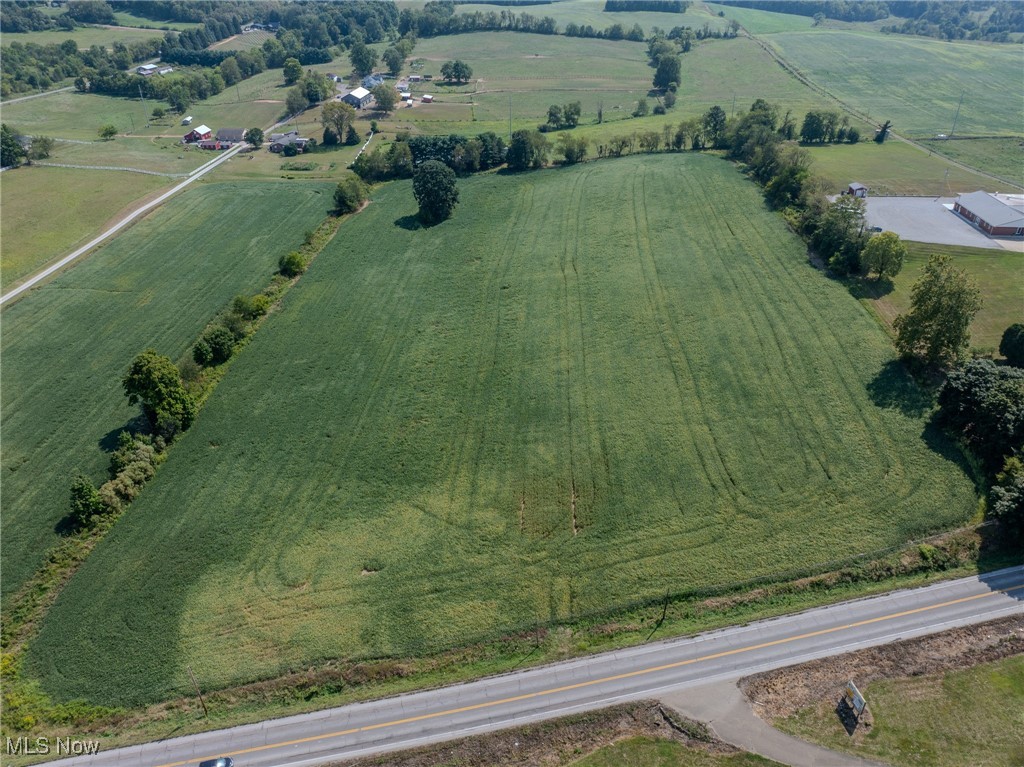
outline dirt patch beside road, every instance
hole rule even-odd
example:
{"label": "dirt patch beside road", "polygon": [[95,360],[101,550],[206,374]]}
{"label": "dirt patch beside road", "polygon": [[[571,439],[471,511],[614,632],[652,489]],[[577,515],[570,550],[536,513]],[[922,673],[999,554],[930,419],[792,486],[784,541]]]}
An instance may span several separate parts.
{"label": "dirt patch beside road", "polygon": [[467,767],[553,767],[575,761],[587,754],[626,738],[644,735],[674,740],[709,753],[720,754],[738,753],[738,749],[715,739],[704,725],[688,720],[652,701],[640,701],[614,707],[450,742],[375,757],[337,763],[334,767],[348,765],[402,767],[440,767],[445,764]]}
{"label": "dirt patch beside road", "polygon": [[847,680],[853,680],[860,688],[875,680],[922,675],[970,667],[1024,652],[1024,618],[1014,616],[999,620],[881,646],[754,675],[740,680],[740,688],[751,702],[755,712],[763,719],[773,722],[791,715],[803,708],[827,700],[839,700]]}

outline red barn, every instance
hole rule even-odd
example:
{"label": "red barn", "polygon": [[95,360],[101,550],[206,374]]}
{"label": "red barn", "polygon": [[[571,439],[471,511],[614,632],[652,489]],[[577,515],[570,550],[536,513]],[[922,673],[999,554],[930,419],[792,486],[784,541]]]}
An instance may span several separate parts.
{"label": "red barn", "polygon": [[200,125],[183,136],[183,142],[187,143],[205,140],[212,138],[212,130],[205,125]]}

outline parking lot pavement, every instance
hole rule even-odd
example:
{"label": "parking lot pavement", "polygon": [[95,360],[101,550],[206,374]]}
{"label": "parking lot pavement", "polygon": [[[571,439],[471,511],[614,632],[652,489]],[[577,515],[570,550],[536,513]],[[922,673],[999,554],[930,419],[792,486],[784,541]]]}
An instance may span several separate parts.
{"label": "parking lot pavement", "polygon": [[869,227],[880,227],[884,230],[896,232],[902,239],[930,243],[970,246],[982,248],[1001,249],[1000,243],[990,238],[947,208],[943,204],[953,205],[953,198],[891,197],[869,197],[867,201],[866,222]]}

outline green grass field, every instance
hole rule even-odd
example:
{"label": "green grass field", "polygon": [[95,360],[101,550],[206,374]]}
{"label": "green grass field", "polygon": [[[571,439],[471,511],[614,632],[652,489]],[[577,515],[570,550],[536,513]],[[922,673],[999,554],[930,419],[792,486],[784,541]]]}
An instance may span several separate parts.
{"label": "green grass field", "polygon": [[296,247],[330,207],[330,185],[291,183],[206,184],[183,193],[57,278],[3,310],[2,365],[4,444],[2,461],[4,502],[2,584],[7,597],[38,567],[47,548],[57,541],[53,526],[67,513],[68,488],[76,470],[83,470],[96,481],[102,481],[109,458],[101,449],[138,411],[127,405],[119,383],[134,356],[149,346],[177,359],[212,317],[239,292],[265,286],[281,253]]}
{"label": "green grass field", "polygon": [[990,767],[1015,767],[1024,761],[1024,656],[1015,656],[969,669],[924,676],[872,682],[863,690],[875,723],[869,733],[852,742],[835,713],[833,700],[804,710],[775,724],[785,731],[831,748],[899,767],[958,767],[969,764]]}
{"label": "green grass field", "polygon": [[126,43],[163,37],[163,32],[158,29],[147,29],[124,27],[110,27],[86,26],[68,30],[59,29],[18,33],[3,32],[3,43],[7,45],[13,42],[30,43],[41,45],[58,44],[70,39],[75,41],[79,49],[87,49],[95,44],[111,50],[115,42],[122,42]]}
{"label": "green grass field", "polygon": [[156,478],[70,582],[32,646],[31,667],[55,696],[126,702],[150,700],[186,689],[188,663],[208,689],[327,659],[412,655],[694,588],[734,582],[886,547],[968,518],[974,507],[974,491],[944,441],[899,407],[908,383],[893,365],[890,341],[842,285],[823,279],[780,219],[764,209],[758,190],[726,162],[703,155],[661,156],[602,162],[514,177],[490,174],[463,180],[456,218],[428,231],[409,226],[415,209],[408,181],[384,186],[365,211],[348,222],[241,355]]}
{"label": "green grass field", "polygon": [[[15,282],[33,273],[45,264],[83,244],[98,233],[101,227],[134,202],[156,191],[170,186],[172,179],[141,174],[105,171],[92,171],[39,167],[27,167],[4,173],[0,190],[0,206],[4,210],[0,220],[0,285],[4,290]],[[60,210],[59,221],[54,221],[54,210]],[[82,204],[87,196],[89,204]]]}
{"label": "green grass field", "polygon": [[950,132],[961,94],[965,96],[955,131],[960,135],[1019,134],[1024,120],[1024,101],[1008,94],[1019,94],[1024,55],[1019,45],[948,42],[927,38],[836,30],[811,30],[802,32],[784,32],[764,37],[783,57],[818,84],[879,122],[890,119],[896,132],[924,138]]}
{"label": "green grass field", "polygon": [[724,12],[726,19],[736,19],[751,35],[760,35],[784,32],[802,31],[810,29],[814,25],[814,20],[808,16],[780,13],[762,10],[721,5],[716,3],[708,3],[707,7],[716,13]]}
{"label": "green grass field", "polygon": [[971,345],[978,350],[997,351],[1003,333],[1010,324],[1021,321],[1024,314],[1024,282],[1021,278],[1023,253],[1011,251],[908,242],[908,258],[901,272],[895,279],[893,292],[873,302],[880,315],[890,324],[896,315],[908,311],[910,307],[910,292],[913,284],[921,275],[921,270],[932,254],[947,254],[952,257],[956,266],[964,270],[977,281],[982,293],[984,304],[971,326]]}
{"label": "green grass field", "polygon": [[[756,43],[746,38],[705,41],[682,57],[682,78],[676,107],[666,115],[628,120],[639,98],[648,95],[654,71],[648,66],[645,44],[499,32],[485,32],[420,40],[412,57],[426,59],[423,71],[436,75],[442,62],[457,57],[467,60],[480,82],[454,89],[427,82],[414,87],[415,94],[432,93],[441,103],[399,109],[386,123],[424,133],[478,133],[489,129],[507,136],[510,97],[514,128],[533,127],[546,120],[548,105],[580,100],[583,110],[579,134],[600,140],[625,131],[655,130],[666,124],[702,114],[713,105],[720,105],[728,112],[746,110],[756,98],[765,98],[801,116],[809,109],[821,106],[821,98],[784,71]],[[598,105],[603,105],[605,125],[596,125]]]}
{"label": "green grass field", "polygon": [[713,754],[693,748],[689,748],[675,741],[644,736],[627,739],[603,748],[577,761],[568,762],[576,767],[775,767],[778,763],[750,753],[740,753],[731,755]]}
{"label": "green grass field", "polygon": [[259,47],[267,40],[276,38],[273,33],[259,30],[255,30],[241,35],[237,35],[218,42],[210,46],[210,50],[238,51]]}
{"label": "green grass field", "polygon": [[[725,20],[706,10],[704,3],[693,3],[685,13],[633,12],[604,12],[604,0],[560,0],[551,4],[507,9],[517,13],[528,13],[538,18],[551,17],[558,23],[561,32],[568,23],[591,26],[602,30],[617,23],[628,29],[638,23],[648,36],[655,25],[667,31],[677,26],[688,26],[698,30],[706,24],[713,29],[723,29],[728,25]],[[502,7],[486,4],[456,5],[457,12],[491,12],[500,13]]]}
{"label": "green grass field", "polygon": [[830,180],[838,193],[852,181],[859,181],[868,185],[872,195],[900,195],[955,196],[958,192],[967,190],[1008,191],[1007,184],[955,165],[942,156],[929,153],[903,141],[887,141],[883,146],[867,140],[855,145],[846,144],[808,148],[814,161],[813,172]]}
{"label": "green grass field", "polygon": [[1019,187],[1024,187],[1024,135],[1007,138],[983,138],[947,140],[930,139],[922,141],[922,145],[935,152],[984,171],[1013,183]]}

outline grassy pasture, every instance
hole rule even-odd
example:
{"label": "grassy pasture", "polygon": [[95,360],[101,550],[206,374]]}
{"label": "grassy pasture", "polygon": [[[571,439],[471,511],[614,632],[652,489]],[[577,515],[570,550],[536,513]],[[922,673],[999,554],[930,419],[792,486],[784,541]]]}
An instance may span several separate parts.
{"label": "grassy pasture", "polygon": [[1024,656],[1016,656],[968,669],[917,677],[877,681],[870,684],[863,690],[874,719],[874,725],[869,733],[852,742],[835,714],[833,700],[804,710],[776,724],[783,730],[833,749],[901,767],[955,767],[968,764],[995,767],[1015,767],[1024,757]]}
{"label": "grassy pasture", "polygon": [[158,29],[146,29],[127,27],[112,27],[86,26],[68,30],[59,29],[17,33],[3,32],[3,43],[6,45],[16,41],[25,44],[32,43],[40,45],[58,44],[70,39],[75,41],[79,49],[87,49],[95,44],[110,50],[116,41],[126,43],[159,38],[165,33]]}
{"label": "grassy pasture", "polygon": [[638,157],[511,177],[491,174],[460,181],[462,201],[454,219],[427,231],[410,225],[415,208],[407,181],[381,187],[366,210],[349,221],[242,354],[150,486],[61,594],[32,650],[32,669],[56,696],[137,703],[186,689],[186,662],[209,688],[327,659],[408,655],[693,588],[747,579],[892,545],[968,517],[974,506],[973,488],[936,434],[923,439],[924,418],[903,407],[908,384],[895,367],[888,338],[841,285],[824,279],[806,260],[802,244],[762,204],[757,190],[727,163],[702,155]]}
{"label": "grassy pasture", "polygon": [[[494,131],[507,136],[510,96],[512,100],[513,128],[534,127],[546,120],[548,106],[579,100],[584,108],[579,131],[596,140],[627,131],[655,130],[666,124],[703,113],[717,103],[729,112],[745,110],[760,96],[802,116],[807,109],[821,106],[821,99],[778,66],[755,42],[747,39],[703,41],[682,58],[682,75],[677,105],[668,115],[627,120],[639,98],[648,96],[654,71],[648,66],[644,44],[501,32],[477,33],[420,40],[413,56],[427,59],[423,71],[437,74],[441,63],[456,56],[468,62],[481,82],[454,88],[425,83],[416,86],[414,93],[432,93],[443,103],[398,110],[386,123],[427,133]],[[598,104],[603,104],[605,125],[596,126]]]}
{"label": "grassy pasture", "polygon": [[276,38],[273,33],[261,30],[256,30],[231,37],[220,41],[210,46],[211,50],[235,51],[246,50],[257,47],[261,47],[263,43],[267,40]]}
{"label": "grassy pasture", "polygon": [[1019,97],[1024,53],[1018,45],[950,42],[908,36],[834,30],[812,30],[801,32],[783,32],[763,38],[796,68],[842,100],[863,111],[879,122],[891,119],[897,132],[910,136],[929,137],[950,131],[962,91],[965,95],[955,131],[961,135],[1018,134],[1024,121],[1024,103]]}
{"label": "grassy pasture", "polygon": [[876,309],[887,323],[910,309],[910,291],[913,284],[921,275],[921,271],[932,254],[947,254],[952,257],[956,266],[964,270],[979,283],[984,302],[971,327],[971,345],[977,349],[993,351],[997,350],[1003,333],[1010,324],[1021,321],[1024,314],[1024,282],[1021,278],[1024,253],[990,249],[908,242],[908,258],[900,274],[895,278],[893,292],[873,300]]}
{"label": "grassy pasture", "polygon": [[[657,26],[667,31],[677,26],[689,26],[697,30],[707,24],[713,29],[725,29],[727,21],[706,10],[702,3],[695,3],[683,14],[639,11],[633,12],[604,12],[603,0],[561,0],[552,4],[506,9],[518,13],[528,13],[536,17],[552,17],[562,31],[568,23],[589,25],[602,30],[619,22],[627,29],[638,23],[646,34],[650,34],[652,27]],[[491,12],[500,13],[502,7],[486,4],[456,5],[457,12]]]}
{"label": "grassy pasture", "polygon": [[707,7],[716,13],[723,11],[726,19],[736,19],[751,35],[761,35],[782,32],[801,31],[811,29],[814,23],[812,17],[745,8],[708,3]]}
{"label": "grassy pasture", "polygon": [[[48,262],[84,243],[98,232],[102,225],[135,201],[172,184],[172,179],[140,174],[105,171],[92,171],[39,167],[27,167],[4,173],[0,190],[0,206],[3,210],[0,223],[0,284],[5,290],[15,282],[31,274]],[[59,211],[59,225],[54,224],[54,211]],[[89,203],[82,204],[87,195]]]}
{"label": "grassy pasture", "polygon": [[238,292],[264,286],[280,255],[300,243],[305,229],[312,228],[330,209],[330,185],[293,183],[204,184],[177,197],[54,280],[4,309],[2,339],[3,497],[3,589],[6,596],[38,567],[47,548],[57,541],[53,526],[66,514],[68,486],[77,468],[102,481],[108,459],[102,449],[137,412],[121,394],[120,380],[134,356],[149,346],[177,358],[216,312]]}
{"label": "grassy pasture", "polygon": [[922,141],[922,145],[935,152],[1004,179],[1020,187],[1024,187],[1024,135],[1008,138],[981,138],[946,140],[929,139]]}
{"label": "grassy pasture", "polygon": [[843,189],[852,181],[859,181],[868,185],[873,195],[905,195],[948,196],[969,190],[1007,191],[1007,184],[955,165],[939,155],[929,153],[903,141],[887,141],[883,146],[868,140],[855,145],[835,145],[809,148],[814,161],[813,171],[833,182],[836,191]]}

